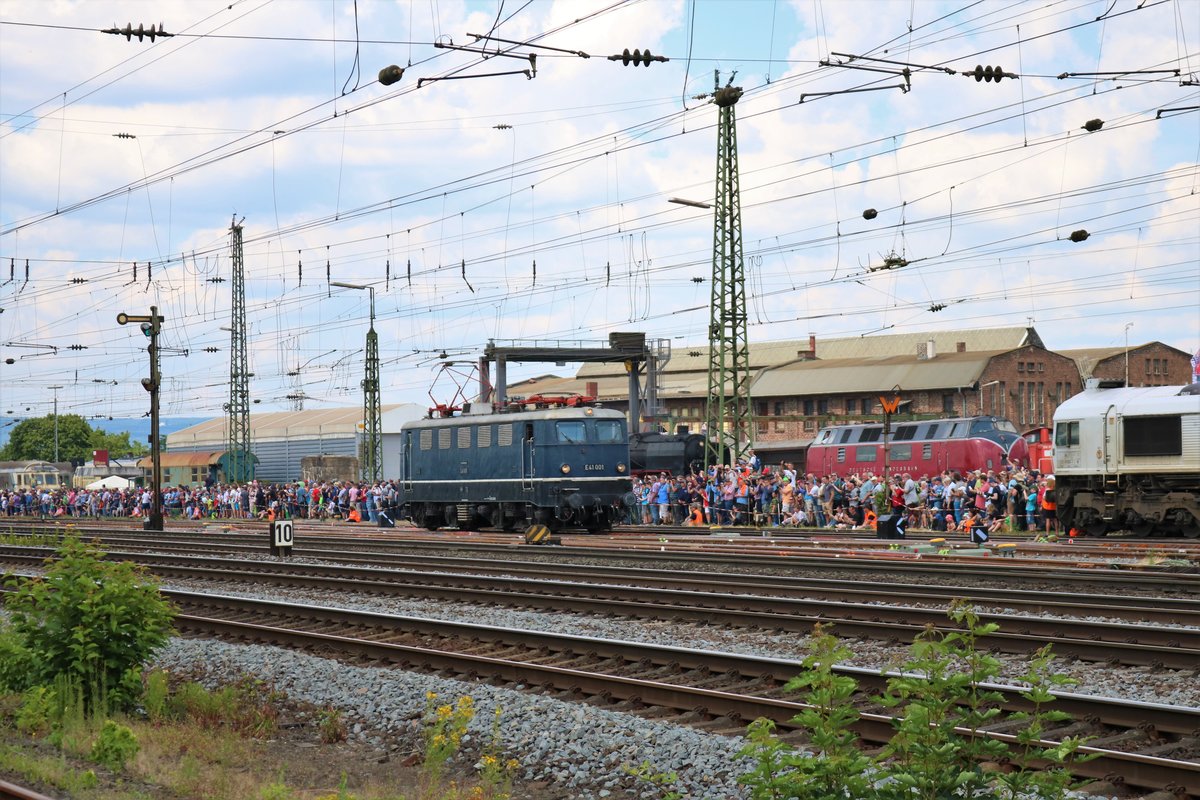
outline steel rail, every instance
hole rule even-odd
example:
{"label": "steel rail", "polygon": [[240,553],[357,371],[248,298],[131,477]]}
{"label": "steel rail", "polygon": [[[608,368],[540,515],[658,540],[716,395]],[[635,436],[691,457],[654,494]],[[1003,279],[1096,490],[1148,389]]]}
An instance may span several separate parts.
{"label": "steel rail", "polygon": [[[904,606],[838,602],[774,596],[741,596],[703,592],[574,584],[563,581],[512,579],[497,587],[498,579],[483,579],[492,585],[479,589],[480,582],[460,577],[356,569],[351,579],[342,568],[254,562],[235,570],[240,579],[333,589],[360,588],[374,593],[397,594],[407,587],[406,594],[466,601],[655,618],[673,618],[806,633],[817,622],[833,624],[840,635],[860,635],[883,640],[911,638],[927,627],[950,630],[944,610]],[[1143,624],[1113,623],[982,613],[979,619],[1013,629],[983,636],[981,644],[1007,653],[1029,654],[1049,641],[1060,654],[1109,663],[1187,669],[1200,662],[1200,630],[1154,627]],[[229,581],[234,564],[226,561],[218,566],[169,566],[162,563],[170,558],[110,552],[109,558],[152,564],[158,574]]]}
{"label": "steel rail", "polygon": [[[768,716],[787,729],[792,727],[791,718],[806,706],[801,703],[775,698],[678,685],[631,677],[607,675],[586,670],[378,641],[320,632],[308,632],[276,624],[263,625],[190,613],[179,616],[180,628],[312,649],[317,644],[366,658],[436,671],[448,669],[474,676],[497,677],[514,683],[540,685],[631,703],[643,703],[722,719],[735,726],[749,716]],[[378,624],[430,632],[429,626],[454,629],[467,628],[478,632],[491,631],[507,644],[544,645],[554,640],[570,651],[596,649],[598,658],[620,657],[628,661],[644,660],[664,666],[695,664],[710,670],[752,675],[756,664],[773,675],[785,670],[798,671],[799,663],[663,647],[432,621],[279,603],[200,595],[202,608],[229,601],[236,614],[253,613],[253,605],[272,609],[281,616],[290,605],[295,616],[314,622],[371,627]],[[1096,760],[1072,765],[1072,771],[1082,777],[1111,779],[1118,775],[1127,785],[1200,794],[1200,764],[1088,746],[1083,752],[1097,754]],[[856,728],[868,743],[888,742],[894,730],[892,717],[865,712]],[[1182,728],[1200,728],[1200,709],[1174,709]],[[981,733],[1015,744],[1016,736],[986,732]],[[1125,703],[1124,713],[1129,716],[1139,704]],[[1147,718],[1164,707],[1141,710]],[[367,619],[382,617],[368,626]]]}
{"label": "steel rail", "polygon": [[[667,556],[663,552],[592,547],[529,547],[516,544],[481,544],[456,540],[418,541],[296,535],[296,552],[316,558],[344,558],[348,548],[371,551],[373,560],[404,552],[408,558],[413,550],[446,552],[468,551],[488,554],[477,559],[483,564],[495,568],[497,555],[528,554],[550,559],[579,558],[660,564],[665,560],[685,564],[713,564],[751,568],[825,571],[831,568],[845,571],[936,576],[967,574],[975,578],[990,578],[1012,583],[1052,581],[1063,584],[1153,587],[1200,596],[1200,575],[1161,570],[1132,573],[1117,567],[1032,567],[1005,559],[990,559],[996,563],[934,562],[917,556],[869,558],[862,556],[797,556],[786,552],[750,555],[724,552],[671,551]],[[134,531],[122,531],[122,536],[101,535],[101,540],[124,545],[154,546],[163,549],[193,546],[209,550],[218,548],[248,552],[265,552],[267,532],[263,529],[260,543],[249,541],[244,534],[215,534],[190,531],[173,534],[171,539],[141,535]],[[324,550],[321,545],[335,545],[337,550]]]}

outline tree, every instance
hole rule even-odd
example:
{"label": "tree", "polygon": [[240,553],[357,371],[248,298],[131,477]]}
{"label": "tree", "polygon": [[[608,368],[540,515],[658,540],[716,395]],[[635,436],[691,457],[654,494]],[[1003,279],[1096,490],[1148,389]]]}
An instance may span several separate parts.
{"label": "tree", "polygon": [[[146,448],[139,443],[130,442],[130,433],[110,434],[98,429],[93,429],[82,416],[71,414],[59,415],[57,424],[58,460],[79,463],[91,460],[93,450],[104,449],[109,451],[110,457],[119,458],[146,454]],[[0,460],[32,460],[55,461],[55,419],[53,415],[27,419],[14,426],[7,444],[0,451]]]}
{"label": "tree", "polygon": [[[2,452],[4,460],[32,460],[55,461],[55,419],[53,415],[43,417],[27,419],[15,425]],[[72,414],[58,416],[57,431],[59,461],[85,461],[92,457],[91,437],[93,432],[89,424],[81,416]]]}

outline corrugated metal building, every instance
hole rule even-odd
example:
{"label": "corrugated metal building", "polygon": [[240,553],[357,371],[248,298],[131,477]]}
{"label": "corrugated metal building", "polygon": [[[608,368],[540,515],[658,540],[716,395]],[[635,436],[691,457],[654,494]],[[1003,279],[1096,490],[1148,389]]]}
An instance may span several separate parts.
{"label": "corrugated metal building", "polygon": [[[301,479],[301,459],[306,456],[323,455],[358,456],[363,414],[361,406],[357,407],[262,413],[249,415],[251,451],[258,459],[256,478],[268,481],[292,481]],[[383,477],[396,477],[399,473],[399,431],[404,422],[425,417],[428,409],[414,404],[386,404],[382,406],[383,460]],[[167,437],[167,453],[221,451],[227,446],[226,419],[222,417],[183,429]]]}

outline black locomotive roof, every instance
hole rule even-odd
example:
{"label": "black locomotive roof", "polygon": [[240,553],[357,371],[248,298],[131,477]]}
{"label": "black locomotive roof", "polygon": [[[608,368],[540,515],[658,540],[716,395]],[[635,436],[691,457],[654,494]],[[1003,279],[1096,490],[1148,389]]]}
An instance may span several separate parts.
{"label": "black locomotive roof", "polygon": [[474,413],[451,417],[437,417],[411,421],[403,424],[402,429],[415,429],[453,427],[464,425],[477,425],[540,420],[569,420],[593,418],[610,420],[625,419],[625,413],[610,409],[594,408],[563,407],[531,410],[518,412]]}

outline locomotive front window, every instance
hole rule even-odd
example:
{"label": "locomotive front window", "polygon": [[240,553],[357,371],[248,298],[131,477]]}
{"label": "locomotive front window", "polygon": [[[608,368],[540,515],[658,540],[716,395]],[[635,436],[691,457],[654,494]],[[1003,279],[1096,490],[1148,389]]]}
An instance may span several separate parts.
{"label": "locomotive front window", "polygon": [[614,420],[597,420],[595,423],[597,442],[607,444],[620,443],[624,441],[624,436],[621,423]]}
{"label": "locomotive front window", "polygon": [[994,427],[1000,431],[1017,434],[1018,432],[1014,424],[1006,419],[998,418],[993,420]]}
{"label": "locomotive front window", "polygon": [[970,436],[982,436],[993,431],[993,427],[991,420],[977,420],[971,423],[970,432]]}
{"label": "locomotive front window", "polygon": [[1057,423],[1055,430],[1055,445],[1059,447],[1079,446],[1079,421]]}
{"label": "locomotive front window", "polygon": [[586,427],[584,421],[561,421],[556,423],[556,433],[558,442],[568,444],[581,444],[586,442]]}

